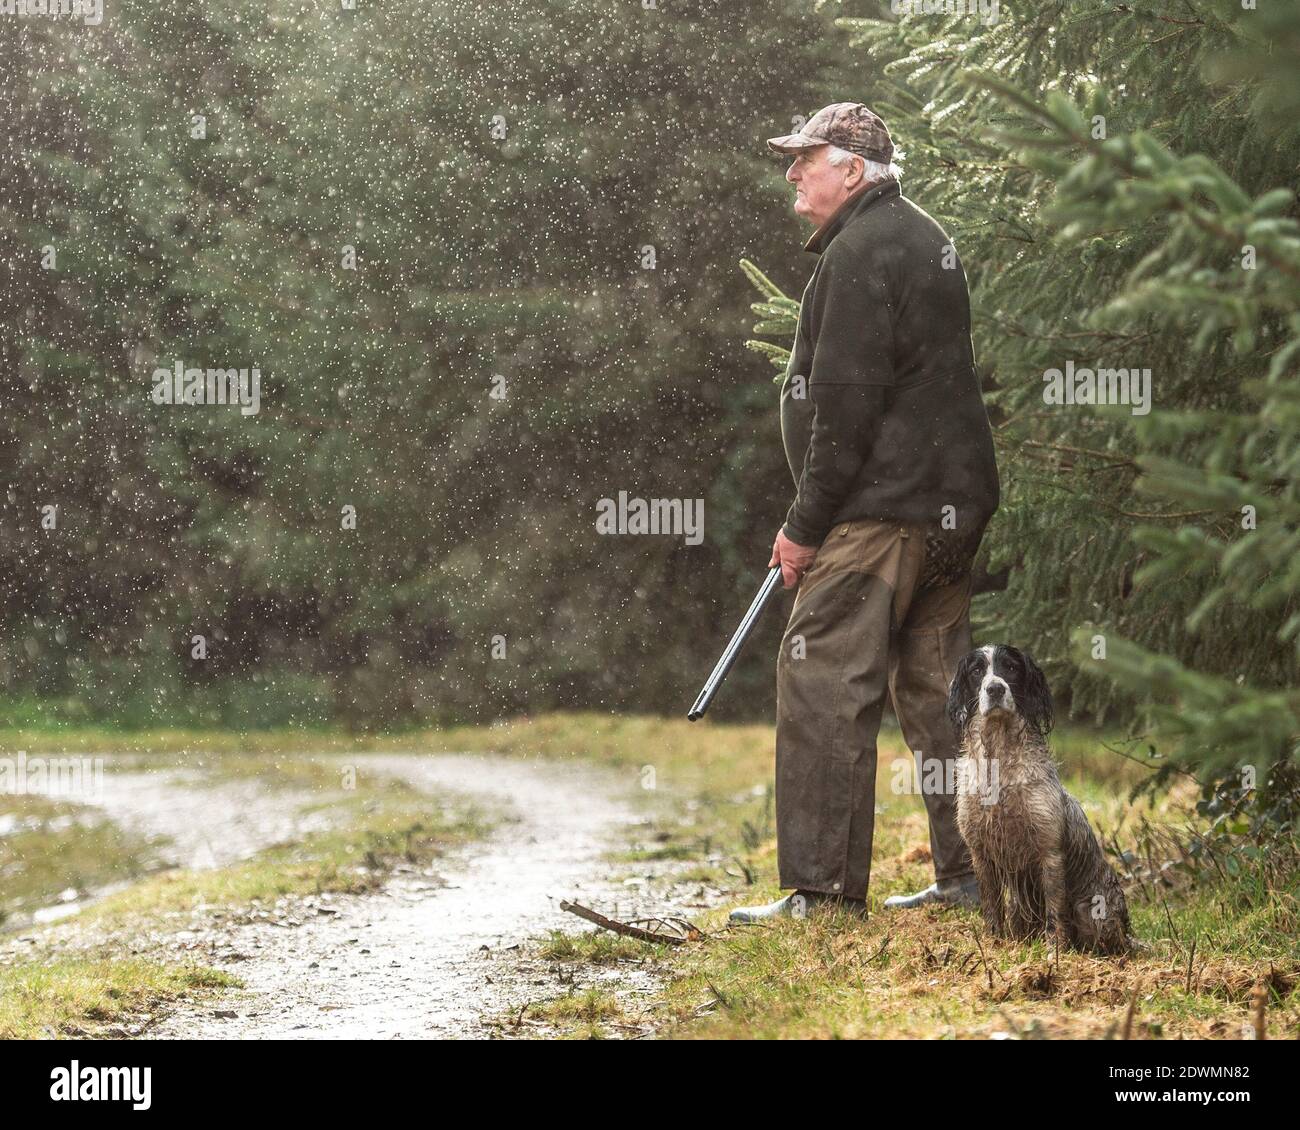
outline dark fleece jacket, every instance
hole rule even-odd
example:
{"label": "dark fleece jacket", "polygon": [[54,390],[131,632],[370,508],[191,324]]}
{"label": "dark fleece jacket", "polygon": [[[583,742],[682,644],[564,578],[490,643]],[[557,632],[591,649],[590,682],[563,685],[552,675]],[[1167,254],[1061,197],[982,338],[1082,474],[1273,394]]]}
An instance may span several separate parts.
{"label": "dark fleece jacket", "polygon": [[964,271],[945,231],[890,180],[852,196],[810,239],[805,249],[820,256],[803,295],[795,344],[781,392],[781,433],[798,494],[783,526],[786,536],[800,545],[818,545],[836,524],[862,518],[938,526],[977,539],[999,503],[999,486],[991,433],[973,358],[968,291]]}

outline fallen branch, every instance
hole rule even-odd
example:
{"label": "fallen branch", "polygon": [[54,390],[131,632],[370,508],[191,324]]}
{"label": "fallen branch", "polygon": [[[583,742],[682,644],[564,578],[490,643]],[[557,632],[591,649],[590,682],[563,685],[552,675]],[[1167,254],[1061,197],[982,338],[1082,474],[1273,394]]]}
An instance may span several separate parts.
{"label": "fallen branch", "polygon": [[705,935],[690,922],[682,918],[673,916],[629,920],[628,925],[649,930],[654,933],[656,937],[662,936],[661,931],[669,932],[675,937],[679,937],[683,940],[697,940]]}
{"label": "fallen branch", "polygon": [[[699,937],[699,931],[688,923],[673,919],[671,925],[676,929],[686,928],[688,932],[684,934],[662,932],[609,918],[583,905],[561,900],[560,909],[565,912],[572,913],[602,928],[621,935],[652,943],[680,944]],[[671,924],[659,919],[647,921],[656,921],[666,926]]]}

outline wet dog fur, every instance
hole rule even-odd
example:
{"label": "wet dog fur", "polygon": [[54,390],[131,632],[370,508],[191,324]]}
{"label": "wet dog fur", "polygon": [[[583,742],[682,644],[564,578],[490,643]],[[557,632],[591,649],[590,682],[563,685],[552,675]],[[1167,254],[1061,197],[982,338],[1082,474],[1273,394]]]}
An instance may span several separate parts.
{"label": "wet dog fur", "polygon": [[1123,954],[1132,948],[1128,910],[1120,879],[1108,863],[1079,802],[1064,790],[1046,740],[1053,723],[1052,699],[1045,678],[1030,654],[999,644],[978,649],[961,660],[950,689],[947,713],[961,737],[962,753],[957,770],[957,821],[971,854],[986,925],[996,935],[1020,939],[1050,935],[1059,945],[1102,954]]}

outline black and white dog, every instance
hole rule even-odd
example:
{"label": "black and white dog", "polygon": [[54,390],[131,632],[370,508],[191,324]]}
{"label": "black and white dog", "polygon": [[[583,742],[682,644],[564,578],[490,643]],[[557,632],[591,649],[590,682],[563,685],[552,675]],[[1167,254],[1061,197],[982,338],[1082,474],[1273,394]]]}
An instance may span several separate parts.
{"label": "black and white dog", "polygon": [[963,755],[958,764],[957,816],[959,829],[971,852],[986,925],[994,934],[1019,938],[1050,934],[1063,946],[1104,953],[1126,953],[1132,945],[1127,906],[1119,878],[1107,862],[1080,804],[1063,789],[1045,738],[1054,724],[1051,694],[1041,670],[1028,654],[1008,645],[979,648],[961,660],[950,688],[948,715],[961,736]]}

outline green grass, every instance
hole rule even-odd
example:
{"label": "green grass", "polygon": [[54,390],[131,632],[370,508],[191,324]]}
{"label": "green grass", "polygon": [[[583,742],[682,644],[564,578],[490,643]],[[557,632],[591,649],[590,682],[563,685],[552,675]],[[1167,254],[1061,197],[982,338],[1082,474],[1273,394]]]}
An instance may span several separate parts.
{"label": "green grass", "polygon": [[635,1020],[625,1012],[623,1005],[613,992],[597,988],[589,988],[572,992],[544,1001],[530,1004],[522,1011],[522,1019],[559,1031],[566,1039],[605,1039],[621,1033],[612,1029],[627,1029],[635,1026]]}
{"label": "green grass", "polygon": [[546,960],[583,963],[597,965],[613,965],[621,962],[656,963],[666,957],[670,946],[651,944],[603,931],[574,934],[554,929],[540,947],[540,955]]}
{"label": "green grass", "polygon": [[238,979],[219,971],[195,965],[174,966],[138,958],[81,957],[0,967],[0,1039],[103,1038],[123,1034],[123,1025],[147,1024],[159,1007],[171,1001],[240,986]]}
{"label": "green grass", "polygon": [[[1216,895],[1204,890],[1176,899],[1170,913],[1181,943],[1165,923],[1163,907],[1138,906],[1134,915],[1135,931],[1152,946],[1151,951],[1125,959],[1097,958],[1069,952],[1053,963],[1044,942],[1012,943],[987,937],[976,913],[959,911],[873,912],[868,921],[832,914],[766,927],[735,929],[673,954],[678,976],[665,995],[673,1036],[720,1038],[985,1038],[998,1034],[1068,1038],[1100,1038],[1121,1036],[1130,1003],[1135,1007],[1129,1037],[1240,1037],[1255,1022],[1258,986],[1266,988],[1264,1017],[1272,1037],[1294,1039],[1300,1034],[1297,946],[1274,911],[1252,923],[1250,909],[1237,908],[1227,922],[1214,926]],[[722,913],[705,924],[723,930]]]}
{"label": "green grass", "polygon": [[[551,935],[542,946],[545,957],[569,964],[646,963],[672,975],[653,1010],[663,1037],[720,1039],[969,1038],[1122,1038],[1168,1038],[1247,1038],[1261,1017],[1271,1039],[1300,1037],[1300,960],[1295,925],[1296,889],[1266,892],[1247,885],[1230,892],[1201,887],[1172,893],[1168,917],[1162,903],[1135,907],[1134,927],[1152,949],[1126,959],[1098,958],[1070,952],[1053,961],[1045,942],[1011,943],[986,937],[978,913],[966,911],[883,912],[876,903],[868,921],[836,911],[761,927],[727,928],[724,911],[705,916],[706,940],[674,949],[607,935]],[[614,1018],[627,1027],[639,1019],[614,1010],[617,999],[603,991],[599,999],[575,993],[530,1007],[527,1016],[554,1024],[570,1036],[585,1037]],[[602,1018],[591,1014],[597,1002],[606,1011]],[[770,886],[757,897],[776,896]]]}
{"label": "green grass", "polygon": [[[1053,966],[1044,943],[1020,944],[986,937],[978,914],[958,911],[884,912],[881,903],[890,894],[918,889],[932,881],[926,814],[920,796],[892,792],[891,761],[909,756],[897,731],[884,731],[879,741],[876,829],[868,921],[841,915],[739,929],[728,928],[725,909],[702,917],[706,940],[678,947],[658,947],[608,935],[552,935],[541,944],[545,956],[576,966],[620,961],[652,963],[670,978],[653,1011],[665,1035],[682,1038],[850,1038],[1118,1037],[1126,1031],[1131,1038],[1240,1037],[1260,1016],[1274,1038],[1300,1037],[1300,879],[1293,868],[1267,881],[1260,873],[1243,873],[1227,883],[1175,869],[1160,883],[1133,885],[1128,893],[1136,932],[1151,949],[1121,960],[1066,953]],[[695,860],[687,875],[734,892],[734,903],[759,903],[778,897],[771,789],[773,734],[769,727],[692,725],[674,720],[552,716],[479,735],[505,749],[573,752],[621,768],[655,768],[654,826],[621,858]],[[1068,728],[1052,737],[1063,780],[1104,835],[1131,849],[1143,822],[1174,831],[1191,822],[1195,787],[1183,781],[1158,800],[1128,800],[1149,769],[1106,749],[1107,736]],[[618,1024],[590,1015],[591,1000],[563,997],[528,1014],[558,1024],[572,1035],[611,1034]]]}

